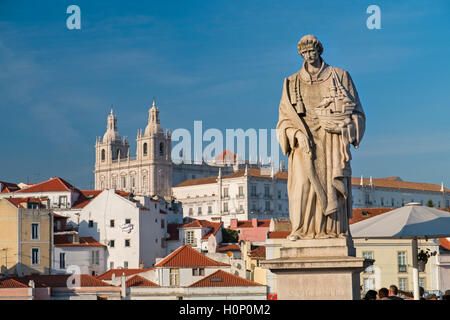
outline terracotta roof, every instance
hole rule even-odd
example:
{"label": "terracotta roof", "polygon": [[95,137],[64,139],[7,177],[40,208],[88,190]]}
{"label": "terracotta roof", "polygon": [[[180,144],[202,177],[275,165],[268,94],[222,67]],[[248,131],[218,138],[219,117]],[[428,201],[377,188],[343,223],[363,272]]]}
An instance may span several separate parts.
{"label": "terracotta roof", "polygon": [[158,287],[160,286],[153,282],[138,275],[136,275],[126,281],[126,286],[129,287]]}
{"label": "terracotta roof", "polygon": [[236,251],[240,251],[240,246],[236,244],[227,244],[229,245],[225,245],[219,246],[216,250],[217,252],[221,252]]}
{"label": "terracotta roof", "polygon": [[155,267],[210,267],[231,266],[228,264],[222,263],[211,259],[207,257],[201,253],[187,245],[183,245],[169,255],[157,264]]}
{"label": "terracotta roof", "polygon": [[212,235],[216,235],[218,231],[223,224],[222,222],[213,222],[206,220],[195,220],[193,221],[179,226],[180,229],[189,228],[207,228],[211,229],[208,233],[203,236],[202,239],[207,239]]}
{"label": "terracotta roof", "polygon": [[[389,177],[385,178],[374,178],[372,179],[374,187],[385,188],[399,189],[416,190],[425,191],[440,192],[441,188],[440,185],[424,183],[403,181],[398,177]],[[352,185],[357,186],[355,185],[360,185],[361,178],[352,178]],[[370,178],[364,178],[363,181],[365,186],[369,186],[370,182]],[[445,192],[450,192],[450,189],[444,188]]]}
{"label": "terracotta roof", "polygon": [[349,224],[351,224],[362,221],[369,218],[388,212],[393,210],[397,208],[386,208],[382,207],[384,208],[353,208],[353,217],[349,220]]}
{"label": "terracotta roof", "polygon": [[4,279],[0,279],[0,288],[28,288],[28,286],[18,281],[11,278],[2,278]]}
{"label": "terracotta roof", "polygon": [[210,275],[196,282],[188,287],[239,287],[258,286],[262,286],[262,284],[257,283],[229,273],[222,270],[218,270]]}
{"label": "terracotta roof", "polygon": [[175,186],[176,187],[181,187],[188,186],[205,184],[209,184],[216,183],[217,179],[217,177],[208,177],[204,178],[201,178],[186,180]]}
{"label": "terracotta roof", "polygon": [[[28,286],[29,281],[32,280],[35,282],[35,287],[67,287],[67,278],[72,275],[29,275],[31,276],[15,277],[11,278],[27,286]],[[85,274],[80,274],[80,287],[99,287],[112,286],[100,280],[95,277]]]}
{"label": "terracotta roof", "polygon": [[112,276],[113,274],[117,277],[119,277],[123,275],[121,274],[125,274],[126,277],[144,272],[149,271],[154,269],[152,268],[148,268],[146,269],[111,269],[101,275],[97,276],[96,278],[100,280],[112,280]]}
{"label": "terracotta roof", "polygon": [[[80,190],[80,195],[76,202],[72,205],[72,208],[83,208],[88,204],[102,192],[105,190]],[[130,192],[127,192],[119,190],[115,190],[115,193],[123,197],[128,197],[130,194]]]}
{"label": "terracotta roof", "polygon": [[292,232],[288,231],[274,231],[272,232],[268,232],[267,238],[270,239],[283,239],[287,238],[290,234]]}
{"label": "terracotta roof", "polygon": [[0,191],[1,193],[14,192],[18,190],[20,190],[20,188],[17,184],[8,182],[0,181]]}
{"label": "terracotta roof", "polygon": [[170,237],[165,240],[179,240],[179,234],[178,227],[182,225],[180,224],[172,224],[170,222],[167,226],[167,233],[169,233]]}
{"label": "terracotta roof", "polygon": [[266,247],[264,246],[257,246],[257,247],[249,252],[248,256],[252,258],[265,258],[266,256]]}
{"label": "terracotta roof", "polygon": [[238,158],[238,156],[234,153],[228,150],[224,150],[221,154],[216,157],[215,160],[220,161],[231,161],[235,162]]}
{"label": "terracotta roof", "polygon": [[446,250],[450,250],[450,240],[447,239],[449,238],[440,238],[439,241],[440,246]]}
{"label": "terracotta roof", "polygon": [[[239,220],[237,223],[237,228],[253,228],[252,221],[253,220]],[[258,220],[257,223],[257,227],[265,228],[269,228],[270,226],[270,219],[267,219],[263,220]]]}
{"label": "terracotta roof", "polygon": [[60,247],[68,246],[75,247],[86,247],[90,246],[95,247],[107,247],[103,244],[98,242],[98,241],[91,237],[79,237],[79,243],[74,243],[70,241],[70,240],[72,236],[70,235],[54,235],[54,245]]}
{"label": "terracotta roof", "polygon": [[68,182],[63,179],[59,177],[55,177],[48,180],[47,181],[36,184],[27,188],[16,191],[16,193],[24,193],[41,192],[64,191],[73,191],[80,192],[79,190]]}
{"label": "terracotta roof", "polygon": [[68,217],[55,213],[53,213],[54,218],[68,219]]}
{"label": "terracotta roof", "polygon": [[14,205],[15,207],[20,208],[25,208],[28,207],[24,204],[29,203],[39,203],[41,208],[43,207],[42,202],[43,200],[39,198],[29,197],[25,197],[27,198],[4,198]]}

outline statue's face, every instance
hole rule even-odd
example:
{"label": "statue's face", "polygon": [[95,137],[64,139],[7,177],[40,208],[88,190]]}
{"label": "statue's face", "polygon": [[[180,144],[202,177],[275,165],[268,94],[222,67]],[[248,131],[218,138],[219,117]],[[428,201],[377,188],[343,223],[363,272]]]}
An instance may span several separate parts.
{"label": "statue's face", "polygon": [[312,48],[311,48],[303,50],[301,52],[302,57],[310,64],[313,64],[320,60],[320,56],[316,47]]}

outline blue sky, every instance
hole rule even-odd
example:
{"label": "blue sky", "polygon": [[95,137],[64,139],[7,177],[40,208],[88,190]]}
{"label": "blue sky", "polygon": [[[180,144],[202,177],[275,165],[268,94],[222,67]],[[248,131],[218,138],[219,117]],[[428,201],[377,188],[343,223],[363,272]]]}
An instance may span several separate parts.
{"label": "blue sky", "polygon": [[[406,180],[450,185],[449,77],[450,73],[450,3],[446,1],[313,1],[133,1],[40,1],[0,0],[0,132],[2,136],[0,180],[16,182],[45,180],[52,176],[61,176],[81,188],[92,188],[95,137],[103,135],[110,106],[114,104],[120,135],[129,137],[134,154],[134,141],[137,129],[146,127],[148,109],[155,95],[159,106],[162,125],[169,129],[184,128],[193,130],[193,120],[202,120],[204,130],[208,128],[275,128],[283,78],[297,71],[303,62],[296,52],[297,41],[305,34],[315,34],[325,47],[323,57],[326,62],[349,71],[357,87],[367,118],[367,131],[359,150],[353,151],[353,176],[399,176]],[[66,25],[66,7],[76,3],[81,9],[81,30],[67,30]],[[366,27],[367,7],[376,3],[381,9],[381,30],[370,30]]]}

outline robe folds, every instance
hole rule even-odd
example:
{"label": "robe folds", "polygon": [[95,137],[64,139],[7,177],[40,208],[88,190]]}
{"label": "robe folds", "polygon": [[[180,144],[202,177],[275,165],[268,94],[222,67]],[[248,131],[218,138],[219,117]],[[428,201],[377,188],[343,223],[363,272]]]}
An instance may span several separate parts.
{"label": "robe folds", "polygon": [[[348,219],[352,217],[352,212],[350,152],[350,143],[357,148],[365,132],[365,116],[356,90],[350,75],[344,70],[330,66],[322,61],[322,66],[316,75],[309,74],[304,63],[300,71],[284,80],[282,95],[279,108],[279,120],[277,126],[277,135],[283,154],[288,154],[288,183],[289,211],[292,228],[291,234],[303,239],[341,237],[349,234]],[[320,105],[324,98],[330,96],[331,89],[337,82],[355,106],[346,125],[340,128],[338,132],[325,129],[319,118],[315,108]],[[295,137],[300,135],[304,137],[310,147],[311,152],[307,153],[297,142]]]}

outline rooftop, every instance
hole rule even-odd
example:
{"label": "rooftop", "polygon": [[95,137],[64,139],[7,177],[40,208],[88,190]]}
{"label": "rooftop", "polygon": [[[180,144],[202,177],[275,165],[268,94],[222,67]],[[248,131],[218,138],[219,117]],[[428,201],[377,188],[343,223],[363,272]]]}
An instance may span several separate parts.
{"label": "rooftop", "polygon": [[194,267],[220,267],[224,266],[229,267],[230,265],[216,261],[207,257],[201,253],[187,245],[183,245],[169,255],[154,266],[157,267],[179,267],[183,268]]}
{"label": "rooftop", "polygon": [[210,275],[196,282],[188,287],[239,287],[258,286],[262,286],[262,284],[257,283],[229,273],[222,270],[218,270]]}
{"label": "rooftop", "polygon": [[153,270],[153,268],[148,268],[146,269],[111,269],[100,275],[96,277],[97,279],[102,280],[112,280],[112,277],[114,273],[115,277],[121,277],[124,273],[126,277],[148,271]]}
{"label": "rooftop", "polygon": [[129,287],[158,287],[160,286],[153,282],[138,275],[136,275],[126,281],[126,286]]}

